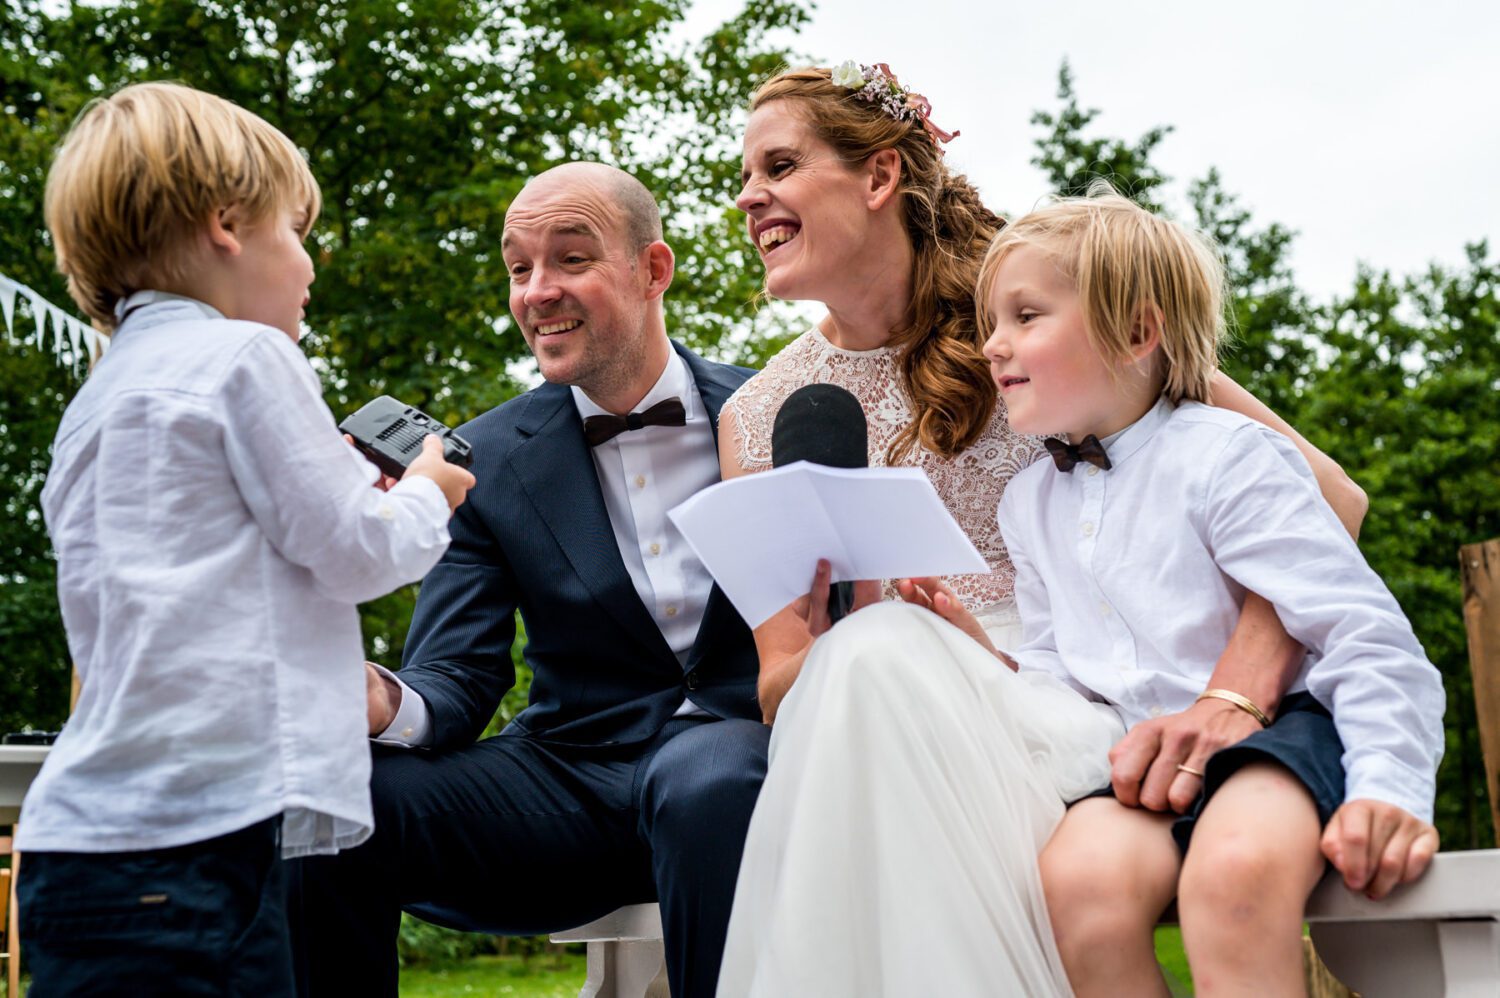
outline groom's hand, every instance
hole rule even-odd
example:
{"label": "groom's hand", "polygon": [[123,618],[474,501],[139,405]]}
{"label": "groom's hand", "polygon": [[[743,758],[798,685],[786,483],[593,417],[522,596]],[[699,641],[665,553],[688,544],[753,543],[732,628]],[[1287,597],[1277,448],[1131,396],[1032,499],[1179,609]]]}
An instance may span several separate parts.
{"label": "groom's hand", "polygon": [[1208,759],[1220,749],[1237,743],[1261,728],[1256,720],[1238,707],[1217,699],[1206,699],[1180,713],[1147,720],[1135,725],[1110,752],[1113,790],[1118,800],[1127,806],[1183,813],[1194,803],[1203,786],[1201,774]]}
{"label": "groom's hand", "polygon": [[401,688],[383,674],[371,662],[365,662],[366,677],[368,732],[371,737],[378,736],[391,726],[401,703]]}

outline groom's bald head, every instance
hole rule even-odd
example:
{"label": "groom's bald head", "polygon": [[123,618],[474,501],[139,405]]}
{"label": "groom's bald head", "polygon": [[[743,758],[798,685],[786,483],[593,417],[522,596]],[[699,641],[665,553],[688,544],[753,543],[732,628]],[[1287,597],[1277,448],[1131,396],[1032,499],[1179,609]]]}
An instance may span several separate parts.
{"label": "groom's bald head", "polygon": [[524,212],[539,199],[549,199],[563,192],[585,197],[617,222],[630,250],[637,253],[651,243],[664,239],[659,206],[650,191],[633,176],[617,168],[600,163],[576,162],[554,167],[530,179],[512,203],[510,212]]}

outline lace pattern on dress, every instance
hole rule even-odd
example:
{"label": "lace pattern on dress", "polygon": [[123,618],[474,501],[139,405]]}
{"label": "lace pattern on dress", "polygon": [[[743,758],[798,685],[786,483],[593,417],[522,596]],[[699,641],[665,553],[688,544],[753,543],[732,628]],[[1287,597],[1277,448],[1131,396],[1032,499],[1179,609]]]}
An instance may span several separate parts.
{"label": "lace pattern on dress", "polygon": [[[815,326],[790,344],[731,396],[723,410],[733,415],[738,434],[737,462],[749,472],[770,469],[773,420],[785,398],[798,388],[814,383],[830,383],[850,391],[862,404],[869,426],[869,465],[885,466],[888,446],[912,418],[911,405],[900,380],[897,347],[854,352],[833,346]],[[918,446],[902,463],[923,468],[951,513],[993,570],[990,575],[960,575],[945,579],[968,609],[976,613],[1000,601],[1013,598],[1013,569],[998,528],[996,508],[1010,478],[1045,452],[1039,438],[1018,435],[1010,428],[1000,401],[989,426],[974,444],[950,460]],[[886,598],[895,598],[894,585],[887,584]]]}

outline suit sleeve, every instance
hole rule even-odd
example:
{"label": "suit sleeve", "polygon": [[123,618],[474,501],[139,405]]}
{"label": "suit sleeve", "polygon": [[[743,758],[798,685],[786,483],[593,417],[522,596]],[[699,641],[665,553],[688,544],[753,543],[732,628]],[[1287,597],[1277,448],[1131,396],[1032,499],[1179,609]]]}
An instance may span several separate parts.
{"label": "suit sleeve", "polygon": [[[493,494],[470,498],[450,520],[451,543],[445,555],[424,579],[417,601],[399,675],[403,683],[423,697],[431,715],[431,748],[441,751],[469,745],[481,734],[516,679],[511,650],[516,635],[515,614],[521,597],[517,579],[498,541],[485,523],[481,508],[496,500]],[[476,459],[476,475],[480,482],[474,493],[495,488],[494,474],[485,475]]]}

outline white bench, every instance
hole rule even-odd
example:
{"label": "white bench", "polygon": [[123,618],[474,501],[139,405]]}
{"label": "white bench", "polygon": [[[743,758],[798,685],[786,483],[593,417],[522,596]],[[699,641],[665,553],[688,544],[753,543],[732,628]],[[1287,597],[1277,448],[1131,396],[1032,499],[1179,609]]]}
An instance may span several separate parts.
{"label": "white bench", "polygon": [[551,941],[558,943],[587,943],[587,976],[579,998],[669,998],[659,906],[653,903],[626,906],[583,926],[552,934]]}
{"label": "white bench", "polygon": [[[1422,879],[1377,902],[1345,889],[1337,872],[1329,873],[1309,900],[1307,919],[1318,955],[1342,982],[1365,998],[1494,998],[1500,994],[1500,850],[1440,853]],[[586,942],[588,976],[579,998],[668,998],[658,906],[649,904],[625,907],[584,926],[551,935],[553,942]]]}

